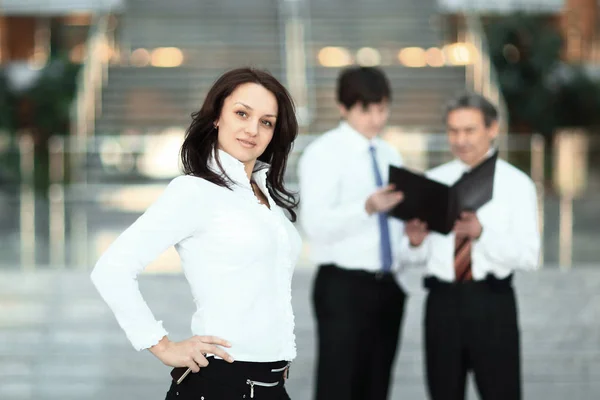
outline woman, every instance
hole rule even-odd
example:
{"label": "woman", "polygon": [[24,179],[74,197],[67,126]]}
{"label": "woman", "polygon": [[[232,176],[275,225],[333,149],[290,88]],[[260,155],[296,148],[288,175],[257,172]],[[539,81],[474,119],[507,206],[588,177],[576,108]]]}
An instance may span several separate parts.
{"label": "woman", "polygon": [[[288,155],[298,131],[292,99],[286,89],[268,73],[243,67],[226,73],[211,88],[200,111],[194,114],[181,151],[185,175],[175,178],[156,202],[108,248],[92,271],[92,281],[112,310],[128,338],[137,350],[148,349],[167,366],[175,367],[172,372],[173,380],[166,399],[288,399],[284,386],[285,374],[295,356],[294,318],[291,305],[291,279],[294,265],[299,255],[301,239],[286,214],[295,222],[296,199],[284,188],[283,179]],[[161,322],[156,320],[142,297],[135,278],[150,262],[173,244],[179,253],[184,273],[189,282],[197,309],[192,318],[193,337],[181,342],[170,341]]]}

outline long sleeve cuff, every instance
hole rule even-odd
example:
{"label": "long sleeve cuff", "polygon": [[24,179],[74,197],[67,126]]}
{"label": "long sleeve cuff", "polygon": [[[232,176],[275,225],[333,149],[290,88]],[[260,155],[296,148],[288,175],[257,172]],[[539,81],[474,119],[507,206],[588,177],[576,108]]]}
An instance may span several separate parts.
{"label": "long sleeve cuff", "polygon": [[149,329],[144,331],[136,330],[126,332],[128,338],[134,348],[138,351],[144,350],[149,348],[159,343],[162,338],[168,335],[168,332],[163,328],[162,321],[156,321],[155,325]]}

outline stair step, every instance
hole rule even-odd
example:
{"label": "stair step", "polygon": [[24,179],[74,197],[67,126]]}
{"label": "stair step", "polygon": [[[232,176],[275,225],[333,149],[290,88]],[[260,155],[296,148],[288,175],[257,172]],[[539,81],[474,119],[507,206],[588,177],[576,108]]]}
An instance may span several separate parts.
{"label": "stair step", "polygon": [[[200,2],[196,0],[172,0],[168,2],[161,0],[127,0],[127,11],[137,15],[148,14],[200,16],[225,17],[237,14],[249,17],[265,15],[265,13],[276,13],[279,9],[280,5],[277,0],[249,0],[242,2],[238,0],[204,0]],[[433,0],[414,2],[406,2],[402,1],[392,2],[388,0],[370,0],[369,2],[344,0],[331,1],[314,0],[307,2],[308,8],[303,11],[318,15],[345,15],[354,16],[363,14],[388,16],[392,13],[397,13],[402,16],[406,15],[415,16],[429,13],[438,7]]]}
{"label": "stair step", "polygon": [[[182,114],[180,117],[156,113],[158,114],[151,117],[147,116],[136,118],[131,117],[127,118],[116,116],[106,117],[102,122],[97,125],[99,129],[113,128],[118,127],[121,123],[124,126],[133,128],[144,126],[150,126],[163,124],[165,126],[187,124],[191,122],[191,118],[187,115]],[[409,113],[393,113],[394,115],[390,117],[389,124],[394,125],[405,123],[412,125],[441,125],[441,117],[441,113],[423,111],[422,113],[415,112]],[[322,116],[312,124],[315,125],[320,125],[324,123],[339,121],[339,117],[334,117],[333,115],[329,118]],[[440,122],[435,124],[431,122],[434,118]]]}
{"label": "stair step", "polygon": [[[205,68],[201,65],[189,66],[184,67],[168,68],[144,67],[140,68],[130,67],[111,67],[109,71],[109,79],[114,80],[121,80],[125,82],[136,82],[146,80],[163,81],[167,79],[175,81],[185,79],[214,81],[223,71],[234,67],[224,68]],[[400,81],[406,79],[411,81],[415,79],[429,80],[434,79],[440,80],[457,79],[465,79],[465,67],[421,68],[411,68],[400,66],[383,66],[382,69],[390,80],[396,80]],[[341,68],[326,68],[316,65],[310,68],[313,76],[313,85],[321,85],[328,82],[334,85]],[[283,75],[285,71],[282,67],[268,69],[274,75]]]}
{"label": "stair step", "polygon": [[[392,104],[404,104],[404,103],[420,105],[444,102],[448,99],[449,92],[453,94],[454,90],[444,91],[440,91],[437,93],[422,93],[414,88],[393,86],[393,100]],[[165,92],[160,92],[160,97],[164,97],[170,104],[178,105],[183,104],[198,103],[202,101],[208,86],[201,90],[190,92],[175,91]],[[114,86],[111,90],[106,90],[102,95],[103,107],[121,107],[130,102],[129,98],[131,92],[125,93]],[[314,100],[319,103],[330,103],[335,107],[335,94],[333,88],[330,90],[322,90],[315,91]],[[139,96],[147,95],[142,92]],[[459,84],[457,90],[462,88]]]}
{"label": "stair step", "polygon": [[[102,111],[104,120],[108,121],[112,119],[126,119],[137,120],[162,118],[165,116],[179,116],[184,115],[188,116],[193,112],[197,111],[202,106],[200,102],[183,102],[168,107],[154,106],[146,107],[135,110],[130,108],[125,105],[117,103],[107,103],[103,105]],[[424,104],[412,101],[408,98],[405,103],[393,102],[391,109],[391,114],[410,114],[408,115],[440,114],[442,110],[443,102],[439,101]],[[339,119],[337,106],[334,102],[327,106],[328,103],[319,104],[319,115],[332,115]]]}

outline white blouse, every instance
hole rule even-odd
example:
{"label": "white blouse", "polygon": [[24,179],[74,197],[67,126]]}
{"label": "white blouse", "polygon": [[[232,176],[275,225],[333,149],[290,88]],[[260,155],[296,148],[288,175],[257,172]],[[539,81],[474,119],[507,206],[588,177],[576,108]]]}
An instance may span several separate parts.
{"label": "white blouse", "polygon": [[[253,178],[268,200],[271,209],[259,203],[253,192],[242,163],[219,149],[219,156],[223,169],[235,184],[231,190],[192,176],[181,176],[172,180],[162,195],[139,219],[120,235],[98,261],[91,275],[93,283],[114,313],[117,320],[136,350],[152,347],[167,333],[161,322],[156,320],[140,293],[136,277],[151,262],[173,244],[181,259],[182,268],[191,288],[196,307],[191,323],[192,335],[213,335],[229,341],[233,346],[227,350],[237,361],[267,362],[294,359],[296,355],[293,312],[291,302],[291,281],[295,264],[300,254],[301,238],[280,207],[275,204],[266,187],[267,164],[257,162]],[[220,172],[212,158],[211,169]]]}

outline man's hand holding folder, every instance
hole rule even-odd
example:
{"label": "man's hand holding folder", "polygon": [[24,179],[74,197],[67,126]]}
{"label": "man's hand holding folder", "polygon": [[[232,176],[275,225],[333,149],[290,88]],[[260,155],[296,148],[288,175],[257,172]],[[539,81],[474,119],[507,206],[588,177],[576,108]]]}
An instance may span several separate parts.
{"label": "man's hand holding folder", "polygon": [[482,231],[482,227],[475,213],[473,212],[462,212],[460,218],[460,219],[456,221],[454,226],[453,231],[457,237],[467,237],[471,239],[478,239],[481,235]]}
{"label": "man's hand holding folder", "polygon": [[382,212],[387,213],[396,206],[403,200],[403,193],[395,190],[395,185],[391,184],[379,189],[369,196],[365,204],[365,209],[369,215],[371,215],[377,212]]}
{"label": "man's hand holding folder", "polygon": [[[471,212],[463,212],[458,220],[456,221],[452,230],[457,237],[468,237],[472,239],[478,239],[481,235],[482,231],[482,227],[475,213]],[[418,219],[412,219],[405,224],[405,232],[412,247],[419,247],[423,242],[429,233],[429,230],[426,223]]]}
{"label": "man's hand holding folder", "polygon": [[[467,172],[453,185],[449,186],[431,179],[423,175],[401,168],[390,166],[389,174],[391,183],[404,194],[404,200],[390,211],[389,215],[407,222],[407,227],[414,239],[413,245],[420,245],[418,238],[428,230],[444,234],[454,231],[460,236],[469,236],[476,239],[481,233],[481,227],[475,215],[476,211],[492,199],[495,168],[497,157],[497,152]],[[419,220],[426,225],[419,224],[413,220]]]}

